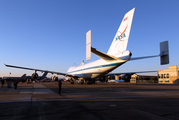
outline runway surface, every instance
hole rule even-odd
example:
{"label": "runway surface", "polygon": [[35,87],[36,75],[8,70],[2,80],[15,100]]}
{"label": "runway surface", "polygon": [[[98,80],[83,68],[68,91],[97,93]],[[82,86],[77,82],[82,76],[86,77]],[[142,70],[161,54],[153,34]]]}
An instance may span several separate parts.
{"label": "runway surface", "polygon": [[70,119],[101,120],[111,120],[115,119],[126,120],[132,119],[145,120],[156,120],[160,119],[165,120],[175,120],[179,119],[179,85],[149,84],[121,84],[108,84],[86,85],[80,85],[76,84],[74,85],[63,83],[62,86],[61,95],[58,94],[58,84],[49,83],[45,84],[35,83],[37,84],[18,84],[18,88],[15,90],[13,87],[8,89],[6,85],[0,88],[0,120],[57,120],[61,119],[66,120]]}

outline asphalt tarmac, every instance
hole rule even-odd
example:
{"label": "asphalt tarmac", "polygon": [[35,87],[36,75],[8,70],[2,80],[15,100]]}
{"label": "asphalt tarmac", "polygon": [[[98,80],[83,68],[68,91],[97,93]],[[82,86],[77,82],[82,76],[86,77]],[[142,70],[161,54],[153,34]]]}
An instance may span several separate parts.
{"label": "asphalt tarmac", "polygon": [[86,85],[79,85],[77,84],[73,85],[62,82],[62,86],[61,95],[58,94],[58,84],[48,83],[47,84],[43,83],[42,86],[40,83],[32,84],[18,84],[16,91],[13,87],[8,89],[6,85],[4,87],[0,87],[0,120],[61,120],[81,119],[90,120],[129,120],[133,119],[140,120],[175,120],[179,119],[179,85],[149,84],[126,84],[128,85],[122,83],[118,84],[108,84]]}

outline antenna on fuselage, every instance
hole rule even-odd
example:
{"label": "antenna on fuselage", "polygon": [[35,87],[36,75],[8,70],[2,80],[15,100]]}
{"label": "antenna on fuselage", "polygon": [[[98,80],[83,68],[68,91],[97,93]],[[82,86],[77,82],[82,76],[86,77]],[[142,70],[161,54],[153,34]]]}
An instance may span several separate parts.
{"label": "antenna on fuselage", "polygon": [[86,61],[90,60],[91,58],[91,30],[89,30],[86,34]]}

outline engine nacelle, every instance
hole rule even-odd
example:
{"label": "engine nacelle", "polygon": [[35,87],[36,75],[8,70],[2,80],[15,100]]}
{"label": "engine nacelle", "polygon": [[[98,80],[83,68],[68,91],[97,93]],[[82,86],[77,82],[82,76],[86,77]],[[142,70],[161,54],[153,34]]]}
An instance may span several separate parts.
{"label": "engine nacelle", "polygon": [[37,73],[33,73],[31,77],[33,79],[31,80],[36,80],[38,78],[38,74]]}
{"label": "engine nacelle", "polygon": [[58,77],[55,76],[53,77],[52,78],[53,81],[58,81]]}

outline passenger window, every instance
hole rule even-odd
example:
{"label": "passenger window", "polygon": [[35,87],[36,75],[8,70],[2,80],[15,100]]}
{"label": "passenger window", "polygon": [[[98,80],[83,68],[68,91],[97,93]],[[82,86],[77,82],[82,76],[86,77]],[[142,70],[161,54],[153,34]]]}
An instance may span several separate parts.
{"label": "passenger window", "polygon": [[167,74],[167,78],[169,78],[169,74]]}
{"label": "passenger window", "polygon": [[161,78],[163,78],[163,74],[161,74]]}
{"label": "passenger window", "polygon": [[158,76],[159,79],[161,77],[159,73]]}

